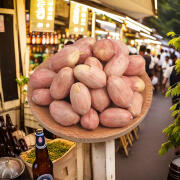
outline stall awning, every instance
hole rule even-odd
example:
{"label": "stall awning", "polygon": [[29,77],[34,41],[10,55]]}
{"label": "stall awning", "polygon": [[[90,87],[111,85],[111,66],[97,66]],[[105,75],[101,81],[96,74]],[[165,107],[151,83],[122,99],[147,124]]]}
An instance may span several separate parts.
{"label": "stall awning", "polygon": [[149,16],[152,16],[156,14],[157,10],[157,0],[90,0],[92,1],[110,8],[121,13],[127,14],[126,15],[134,18],[137,19]]}

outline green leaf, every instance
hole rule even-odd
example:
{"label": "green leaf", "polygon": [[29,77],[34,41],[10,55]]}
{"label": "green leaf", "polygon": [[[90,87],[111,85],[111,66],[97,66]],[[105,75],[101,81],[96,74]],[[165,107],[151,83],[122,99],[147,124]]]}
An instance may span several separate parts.
{"label": "green leaf", "polygon": [[172,148],[173,148],[173,144],[169,141],[167,142],[166,142],[161,145],[161,149],[159,150],[158,154],[161,156],[166,153],[167,153],[168,150]]}
{"label": "green leaf", "polygon": [[171,116],[174,117],[180,113],[180,110],[176,110],[172,112]]}
{"label": "green leaf", "polygon": [[180,135],[180,126],[177,126],[173,129],[172,134],[172,135],[177,136],[179,133]]}
{"label": "green leaf", "polygon": [[180,125],[180,114],[178,114],[175,119],[174,122],[176,125]]}
{"label": "green leaf", "polygon": [[169,32],[165,35],[172,37],[174,37],[176,34],[173,32]]}
{"label": "green leaf", "polygon": [[175,137],[176,143],[179,143],[180,137],[180,131]]}
{"label": "green leaf", "polygon": [[171,134],[172,134],[172,132],[175,126],[174,122],[173,124],[171,124],[166,128],[163,130],[163,133],[168,136]]}
{"label": "green leaf", "polygon": [[167,98],[170,94],[173,98],[173,96],[176,96],[180,95],[180,82],[176,83],[178,84],[173,84],[176,86],[174,88],[170,87],[166,94],[166,96]]}
{"label": "green leaf", "polygon": [[166,98],[169,97],[170,93],[171,95],[171,90],[172,92],[171,85],[168,89],[168,90],[165,95]]}
{"label": "green leaf", "polygon": [[174,111],[176,108],[178,104],[177,103],[173,105],[169,108],[171,109],[169,110]]}
{"label": "green leaf", "polygon": [[28,77],[22,76],[18,79],[16,79],[17,84],[20,86],[22,86],[28,83],[29,79]]}
{"label": "green leaf", "polygon": [[179,50],[180,48],[180,37],[178,37],[171,39],[168,43],[168,45],[170,45],[174,46],[176,50]]}
{"label": "green leaf", "polygon": [[175,68],[177,73],[180,73],[180,59],[179,59],[177,60],[176,61],[176,67]]}

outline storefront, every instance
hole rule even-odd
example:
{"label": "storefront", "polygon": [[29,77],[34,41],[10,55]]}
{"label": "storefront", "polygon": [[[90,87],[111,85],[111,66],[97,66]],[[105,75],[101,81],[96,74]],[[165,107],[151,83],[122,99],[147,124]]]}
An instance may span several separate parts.
{"label": "storefront", "polygon": [[[1,11],[1,19],[5,18],[5,25],[6,27],[6,16],[11,16],[12,22],[13,32],[9,32],[15,41],[11,42],[14,53],[13,57],[8,58],[7,61],[13,58],[14,63],[11,65],[14,71],[11,75],[5,73],[4,68],[1,71],[1,79],[2,83],[1,90],[1,110],[16,108],[20,105],[20,89],[17,85],[14,79],[19,78],[23,74],[23,78],[28,77],[33,72],[34,68],[46,59],[62,49],[65,43],[71,43],[80,38],[90,36],[99,39],[103,38],[120,39],[131,46],[137,49],[140,44],[152,42],[152,44],[156,41],[151,34],[153,30],[126,16],[123,12],[119,12],[93,2],[60,0],[42,0],[44,1],[36,0],[26,0],[24,5],[24,1],[19,0],[17,1],[13,0],[8,2],[2,0],[0,9]],[[12,82],[13,91],[8,96],[7,94],[11,89],[2,84],[6,81]],[[5,27],[5,33],[1,32],[0,36],[5,35],[7,28]],[[145,37],[144,35],[151,36],[152,38]],[[8,44],[6,48],[7,50],[9,48],[10,44]],[[6,78],[12,77],[12,80]],[[7,66],[6,62],[3,67]],[[1,39],[6,42],[8,40]],[[17,88],[17,92],[13,90]],[[7,51],[6,58],[8,53]],[[14,27],[18,27],[18,29]],[[5,48],[4,43],[3,46]]]}
{"label": "storefront", "polygon": [[16,124],[19,128],[20,124],[20,92],[16,82],[16,78],[19,78],[20,74],[22,70],[20,64],[21,64],[21,60],[19,50],[18,41],[17,20],[17,16],[16,9],[15,4],[14,6],[15,1],[11,0],[7,2],[2,0],[0,3],[0,22],[1,26],[0,31],[0,112],[3,116],[4,115],[8,112],[11,116],[14,124]]}

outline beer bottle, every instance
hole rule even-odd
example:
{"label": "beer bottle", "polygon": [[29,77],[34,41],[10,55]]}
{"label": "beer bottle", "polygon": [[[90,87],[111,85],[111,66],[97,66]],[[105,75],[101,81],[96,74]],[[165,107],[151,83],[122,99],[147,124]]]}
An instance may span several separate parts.
{"label": "beer bottle", "polygon": [[13,149],[13,142],[12,144],[11,134],[9,133],[7,128],[5,124],[3,116],[0,116],[0,133],[1,131],[0,135],[2,136],[4,143],[5,146],[9,156],[14,157],[15,157],[15,155]]}
{"label": "beer bottle", "polygon": [[36,42],[36,37],[34,32],[32,32],[31,44],[35,44]]}
{"label": "beer bottle", "polygon": [[46,44],[46,38],[45,33],[43,33],[42,38],[42,43],[43,45]]}
{"label": "beer bottle", "polygon": [[12,139],[13,139],[14,151],[17,156],[23,151],[21,148],[21,147],[18,141],[17,140],[16,136],[13,136]]}
{"label": "beer bottle", "polygon": [[36,157],[35,162],[34,162],[32,167],[33,175],[33,179],[36,180],[45,180],[43,179],[49,180],[53,180],[53,166],[52,162],[49,157],[48,152],[48,150],[46,146],[45,141],[44,134],[42,130],[37,130],[35,134],[36,138]]}
{"label": "beer bottle", "polygon": [[11,157],[16,157],[15,153],[14,152],[14,148],[12,146],[8,146],[8,155]]}
{"label": "beer bottle", "polygon": [[15,131],[17,130],[13,123],[12,122],[12,121],[9,114],[6,114],[6,126],[10,134]]}
{"label": "beer bottle", "polygon": [[50,42],[49,32],[48,34],[47,32],[46,37],[46,44],[49,44]]}
{"label": "beer bottle", "polygon": [[0,157],[3,157],[8,156],[8,155],[5,144],[4,143],[3,136],[0,135]]}
{"label": "beer bottle", "polygon": [[7,146],[12,146],[12,144],[11,137],[5,124],[3,116],[0,116],[0,128],[2,136],[3,136],[4,142]]}
{"label": "beer bottle", "polygon": [[28,149],[28,147],[24,139],[22,137],[20,140],[19,138],[19,143],[21,147],[22,151],[27,151]]}

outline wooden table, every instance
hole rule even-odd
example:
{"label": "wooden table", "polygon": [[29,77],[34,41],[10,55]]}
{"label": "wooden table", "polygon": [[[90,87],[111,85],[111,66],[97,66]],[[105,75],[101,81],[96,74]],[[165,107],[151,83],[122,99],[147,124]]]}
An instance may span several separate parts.
{"label": "wooden table", "polygon": [[[102,180],[115,180],[115,144],[114,139],[115,139],[128,133],[140,124],[146,115],[150,107],[152,99],[152,86],[151,81],[145,72],[141,77],[146,83],[146,87],[142,94],[144,98],[144,101],[141,115],[133,119],[129,125],[123,128],[107,128],[100,125],[95,131],[89,131],[82,128],[78,125],[69,127],[64,127],[54,121],[49,112],[48,107],[42,107],[37,105],[32,102],[31,98],[32,92],[32,88],[30,84],[28,86],[28,96],[29,104],[31,108],[32,112],[35,117],[44,128],[58,136],[71,141],[77,142],[77,172],[78,180],[91,180],[89,179],[97,180],[101,179]],[[48,61],[43,62],[38,68],[47,68]]]}

